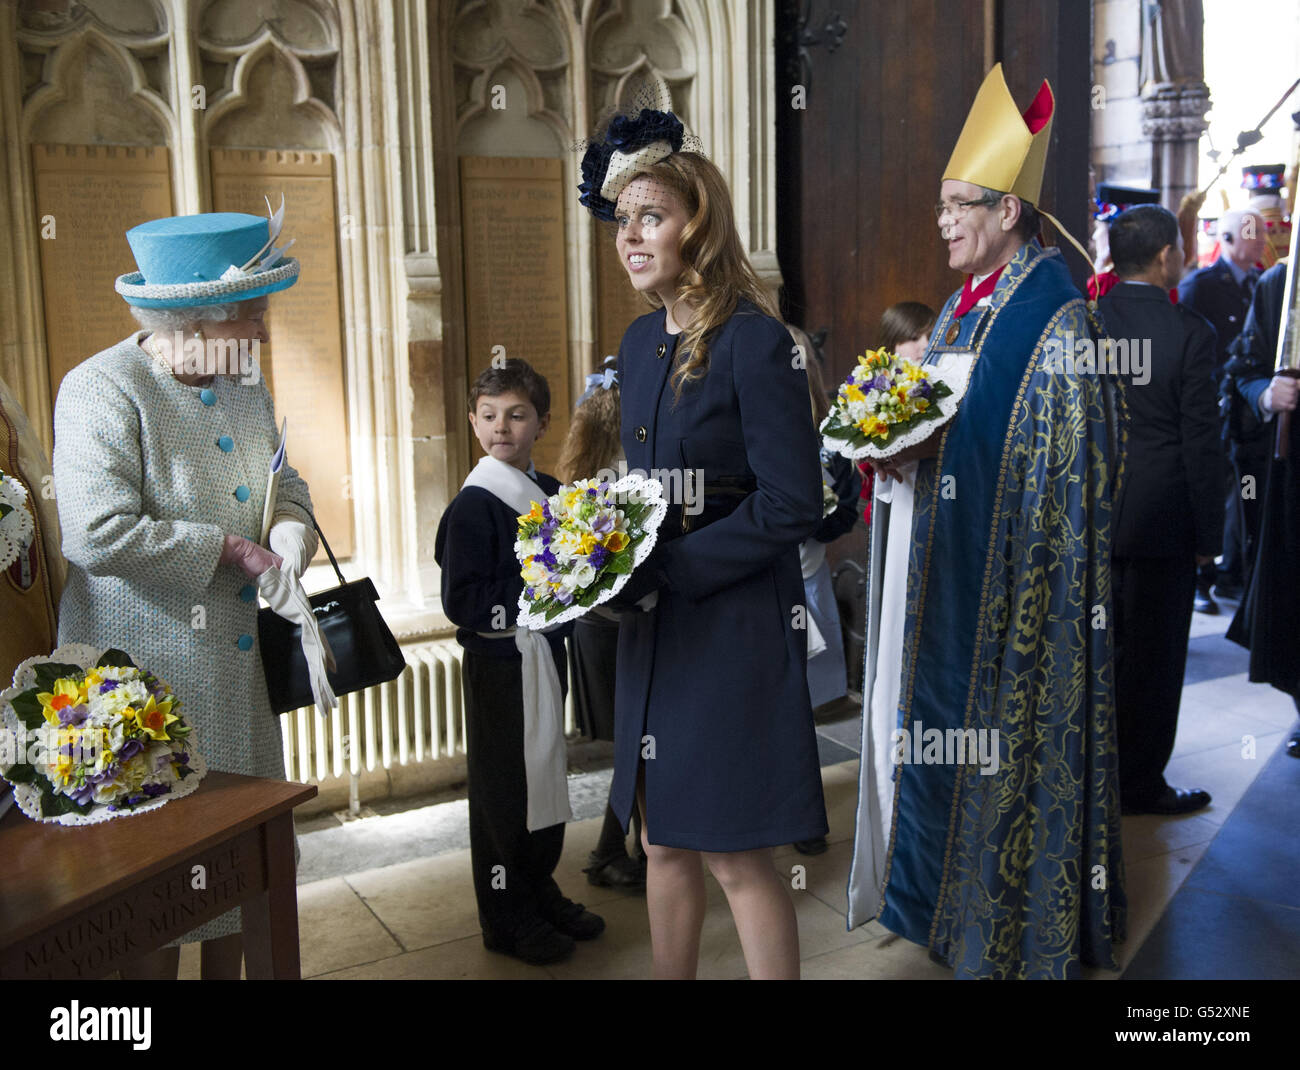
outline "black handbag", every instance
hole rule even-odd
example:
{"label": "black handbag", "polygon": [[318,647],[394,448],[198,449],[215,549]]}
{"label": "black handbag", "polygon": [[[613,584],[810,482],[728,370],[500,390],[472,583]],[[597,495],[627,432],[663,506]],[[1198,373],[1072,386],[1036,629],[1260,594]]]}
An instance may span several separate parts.
{"label": "black handbag", "polygon": [[[326,676],[338,697],[396,679],[407,665],[397,642],[377,609],[378,594],[370,578],[346,582],[328,543],[313,517],[312,522],[338,578],[340,586],[308,596],[320,629],[332,651],[337,669]],[[258,625],[261,654],[272,710],[278,714],[315,704],[307,666],[301,647],[301,628],[267,608],[259,610]]]}

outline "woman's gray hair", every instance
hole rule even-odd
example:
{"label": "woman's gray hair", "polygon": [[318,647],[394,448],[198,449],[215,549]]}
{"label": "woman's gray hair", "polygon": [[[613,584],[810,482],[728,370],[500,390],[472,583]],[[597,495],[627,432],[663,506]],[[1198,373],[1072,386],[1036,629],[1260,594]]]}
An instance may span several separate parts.
{"label": "woman's gray hair", "polygon": [[184,330],[192,324],[203,322],[223,322],[238,318],[238,303],[227,303],[175,308],[149,308],[130,306],[131,313],[139,325],[147,330],[171,332]]}

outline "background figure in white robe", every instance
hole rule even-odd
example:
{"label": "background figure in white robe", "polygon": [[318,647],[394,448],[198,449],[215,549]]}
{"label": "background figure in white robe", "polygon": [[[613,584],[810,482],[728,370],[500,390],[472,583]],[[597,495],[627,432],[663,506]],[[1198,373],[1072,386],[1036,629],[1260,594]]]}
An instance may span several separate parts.
{"label": "background figure in white robe", "polygon": [[[880,911],[893,810],[895,764],[893,760],[894,733],[897,728],[914,492],[918,460],[898,465],[896,479],[877,472],[873,504],[868,579],[868,597],[858,812],[849,888],[849,929],[875,917]],[[941,354],[935,361],[935,374],[957,392],[964,392],[972,361],[969,354]]]}

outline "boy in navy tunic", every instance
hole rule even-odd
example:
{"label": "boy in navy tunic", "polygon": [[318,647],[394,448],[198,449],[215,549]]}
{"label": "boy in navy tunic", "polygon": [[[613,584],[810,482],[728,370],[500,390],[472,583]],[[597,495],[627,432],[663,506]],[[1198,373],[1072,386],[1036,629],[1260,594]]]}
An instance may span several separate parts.
{"label": "boy in navy tunic", "polygon": [[[550,393],[546,380],[523,361],[511,359],[480,374],[469,395],[469,420],[485,455],[444,513],[436,536],[435,557],[441,569],[442,610],[457,627],[457,638],[464,649],[463,661],[471,854],[475,890],[485,946],[535,964],[558,961],[572,953],[575,940],[595,938],[604,928],[604,920],[564,897],[552,876],[562,851],[567,795],[560,809],[537,810],[537,785],[526,775],[525,728],[529,698],[524,692],[524,665],[513,627],[523,583],[514,550],[521,500],[556,493],[558,480],[535,469],[529,454],[549,424]],[[564,639],[571,625],[545,634],[563,695],[566,670]],[[537,812],[555,814],[555,823],[529,831],[530,801],[535,824]],[[563,792],[563,732],[550,746],[559,748],[559,792]]]}

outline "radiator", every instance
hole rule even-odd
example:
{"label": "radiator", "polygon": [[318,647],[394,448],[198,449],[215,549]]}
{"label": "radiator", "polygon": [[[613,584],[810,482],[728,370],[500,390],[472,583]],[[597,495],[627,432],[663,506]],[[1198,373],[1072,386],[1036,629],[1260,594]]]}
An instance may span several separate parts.
{"label": "radiator", "polygon": [[[388,769],[398,765],[444,760],[465,753],[465,730],[461,674],[462,648],[452,638],[413,644],[401,648],[407,663],[401,675],[389,683],[340,697],[339,706],[326,717],[310,706],[281,715],[286,776],[304,783],[360,775],[363,770]],[[575,729],[571,690],[565,708],[565,731],[571,735]]]}

